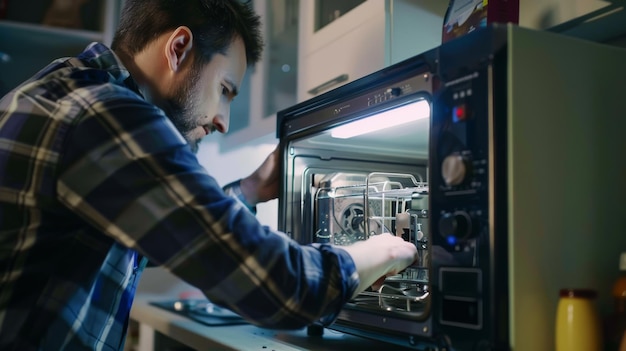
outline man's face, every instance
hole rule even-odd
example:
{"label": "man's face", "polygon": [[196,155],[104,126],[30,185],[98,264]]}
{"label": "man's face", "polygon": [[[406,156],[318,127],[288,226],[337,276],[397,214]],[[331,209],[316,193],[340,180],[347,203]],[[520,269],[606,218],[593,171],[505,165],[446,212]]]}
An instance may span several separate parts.
{"label": "man's face", "polygon": [[197,152],[202,138],[214,131],[224,133],[228,131],[230,115],[230,105],[237,93],[246,69],[246,63],[245,48],[242,40],[238,37],[224,54],[216,54],[210,62],[200,67],[193,67],[198,65],[190,65],[186,74],[181,75],[182,78],[173,85],[167,94],[168,114],[173,123],[189,143],[193,151]]}

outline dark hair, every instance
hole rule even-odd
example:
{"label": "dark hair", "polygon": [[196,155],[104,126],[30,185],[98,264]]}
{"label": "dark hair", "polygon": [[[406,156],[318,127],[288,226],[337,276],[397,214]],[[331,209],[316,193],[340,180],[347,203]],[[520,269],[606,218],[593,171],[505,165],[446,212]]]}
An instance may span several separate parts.
{"label": "dark hair", "polygon": [[114,51],[130,56],[134,56],[160,35],[181,26],[187,26],[192,30],[194,47],[200,55],[196,55],[198,63],[208,63],[216,53],[224,53],[238,35],[243,41],[246,53],[247,64],[252,65],[259,61],[263,47],[263,42],[260,30],[260,18],[254,11],[251,1],[233,0],[127,0],[116,32],[111,46]]}

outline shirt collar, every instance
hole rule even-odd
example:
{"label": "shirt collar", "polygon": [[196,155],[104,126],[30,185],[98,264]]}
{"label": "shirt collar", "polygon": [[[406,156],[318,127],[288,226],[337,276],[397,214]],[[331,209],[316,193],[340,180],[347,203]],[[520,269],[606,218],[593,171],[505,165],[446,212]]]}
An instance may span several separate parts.
{"label": "shirt collar", "polygon": [[90,67],[99,68],[108,71],[115,83],[125,86],[142,96],[137,84],[119,58],[112,50],[102,43],[94,42],[87,46],[85,50],[77,57],[81,60],[85,60]]}

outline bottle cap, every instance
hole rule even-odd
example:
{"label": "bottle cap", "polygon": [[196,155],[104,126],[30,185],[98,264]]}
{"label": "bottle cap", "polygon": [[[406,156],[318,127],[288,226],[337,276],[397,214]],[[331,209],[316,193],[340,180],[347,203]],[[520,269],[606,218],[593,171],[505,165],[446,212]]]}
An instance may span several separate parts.
{"label": "bottle cap", "polygon": [[619,270],[622,271],[626,271],[626,252],[624,252],[620,255]]}
{"label": "bottle cap", "polygon": [[595,290],[591,289],[561,289],[559,294],[561,298],[562,297],[577,298],[582,298],[593,299],[597,297],[597,293]]}

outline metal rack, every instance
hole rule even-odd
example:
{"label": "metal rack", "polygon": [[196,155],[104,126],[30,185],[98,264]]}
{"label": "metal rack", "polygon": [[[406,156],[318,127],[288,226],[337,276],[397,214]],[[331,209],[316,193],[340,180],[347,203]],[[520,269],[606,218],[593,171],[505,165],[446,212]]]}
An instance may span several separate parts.
{"label": "metal rack", "polygon": [[428,219],[428,186],[426,182],[410,174],[374,172],[361,176],[345,173],[343,181],[335,181],[340,184],[335,186],[330,182],[316,192],[315,199],[318,215],[324,217],[316,232],[317,239],[340,245],[347,245],[386,232],[394,233],[415,244],[418,249],[418,259],[415,264],[394,276],[388,277],[383,285],[376,291],[366,291],[361,293],[356,301],[361,305],[367,304],[371,307],[389,311],[399,311],[413,313],[423,311],[424,302],[430,297],[429,286],[429,262],[428,258],[429,242],[427,233]]}

